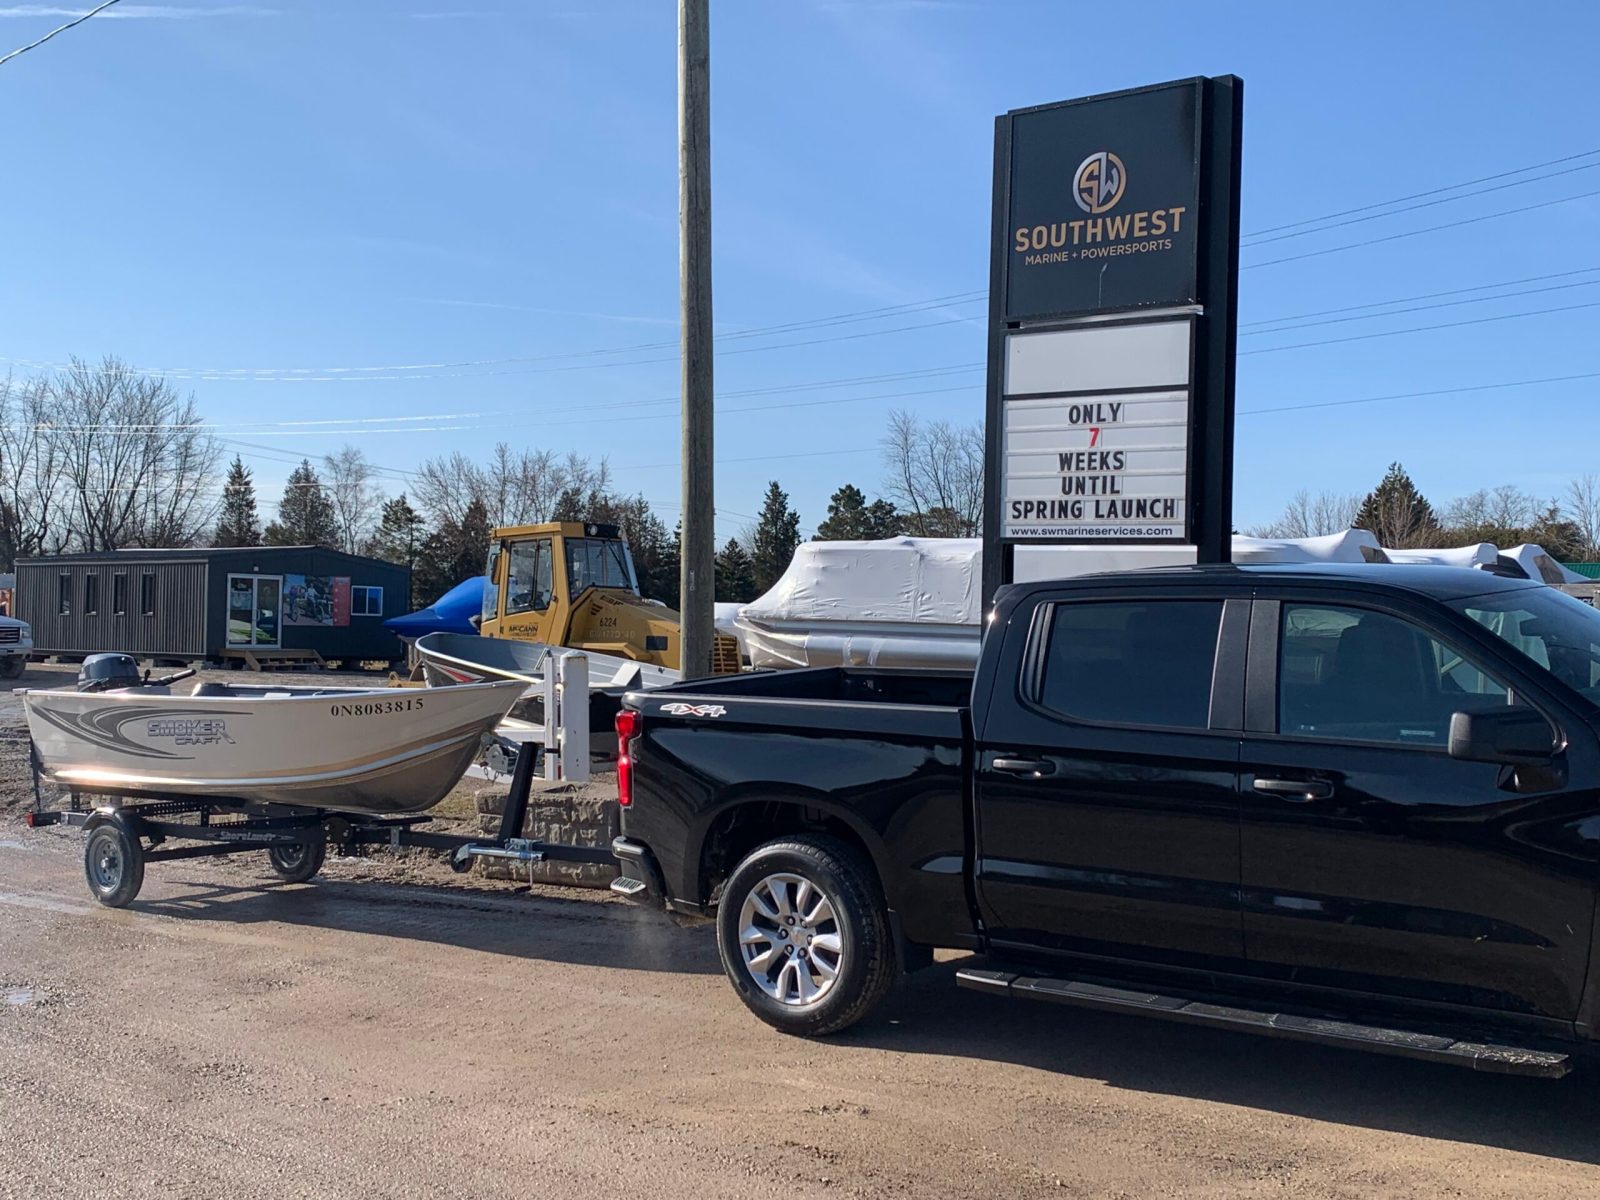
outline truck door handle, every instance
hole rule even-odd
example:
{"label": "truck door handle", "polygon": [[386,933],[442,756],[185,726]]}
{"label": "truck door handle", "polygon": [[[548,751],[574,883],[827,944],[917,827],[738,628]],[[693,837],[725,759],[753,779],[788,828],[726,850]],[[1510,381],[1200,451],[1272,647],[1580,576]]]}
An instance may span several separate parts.
{"label": "truck door handle", "polygon": [[1281,796],[1286,799],[1303,802],[1330,798],[1335,791],[1331,783],[1315,780],[1288,780],[1256,777],[1253,782],[1253,788],[1257,792]]}
{"label": "truck door handle", "polygon": [[1053,775],[1056,770],[1055,764],[1047,760],[1019,758],[997,757],[992,762],[992,769],[1004,773],[1038,777]]}

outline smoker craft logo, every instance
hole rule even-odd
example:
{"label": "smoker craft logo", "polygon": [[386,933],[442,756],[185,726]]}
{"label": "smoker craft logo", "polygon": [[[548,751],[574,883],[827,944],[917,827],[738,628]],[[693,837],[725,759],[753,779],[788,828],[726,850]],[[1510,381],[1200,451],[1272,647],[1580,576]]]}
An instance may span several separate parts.
{"label": "smoker craft logo", "polygon": [[1100,151],[1086,157],[1079,165],[1073,177],[1073,191],[1077,203],[1082,210],[1094,215],[1102,214],[1116,205],[1124,193],[1126,182],[1126,172],[1122,160],[1115,154],[1108,151]]}
{"label": "smoker craft logo", "polygon": [[[100,748],[135,757],[158,759],[182,759],[193,757],[131,739],[124,727],[142,725],[146,739],[168,741],[174,748],[234,743],[224,720],[195,710],[139,708],[133,712],[120,705],[90,709],[77,713],[59,713],[41,707],[34,709],[34,714],[71,736],[82,739]],[[234,716],[249,716],[248,711]]]}
{"label": "smoker craft logo", "polygon": [[714,704],[698,705],[681,702],[671,702],[663,705],[661,711],[668,714],[681,717],[692,716],[711,718],[719,718],[725,715],[727,710],[724,706]]}

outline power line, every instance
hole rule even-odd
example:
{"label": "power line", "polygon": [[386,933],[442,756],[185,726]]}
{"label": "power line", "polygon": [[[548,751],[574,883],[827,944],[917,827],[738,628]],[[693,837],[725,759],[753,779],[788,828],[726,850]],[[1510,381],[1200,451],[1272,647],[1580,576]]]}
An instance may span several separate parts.
{"label": "power line", "polygon": [[18,48],[0,57],[0,66],[26,52],[38,47],[60,34],[84,22],[118,2],[118,0],[104,0],[103,3],[45,34],[33,42]]}
{"label": "power line", "polygon": [[1411,237],[1435,231],[1463,226],[1543,208],[1600,195],[1600,189],[1510,209],[1362,241],[1244,265],[1239,269],[1247,270],[1341,252],[1347,250]]}
{"label": "power line", "polygon": [[1310,228],[1256,239],[1242,245],[1244,249],[1280,241],[1318,234],[1340,227],[1382,219],[1408,212],[1423,209],[1576,173],[1600,168],[1600,162],[1594,162],[1548,174],[1474,190],[1457,195],[1430,200],[1383,212],[1355,217]]}
{"label": "power line", "polygon": [[1343,400],[1316,402],[1267,408],[1240,410],[1238,416],[1256,415],[1375,403],[1396,400],[1420,398],[1514,388],[1593,379],[1600,379],[1600,371],[1564,376],[1445,388]]}
{"label": "power line", "polygon": [[[141,373],[175,378],[225,382],[325,382],[338,380],[376,378],[393,381],[415,378],[451,378],[463,376],[398,374],[378,377],[376,372],[452,371],[487,366],[550,362],[677,348],[677,342],[656,342],[534,356],[514,356],[484,359],[403,364],[295,368],[137,367]],[[986,292],[969,292],[813,319],[728,332],[717,335],[716,341],[740,340],[878,320],[967,304],[986,297]],[[68,370],[68,364],[0,357],[0,360],[37,370]],[[677,358],[645,360],[649,362],[677,361]],[[961,323],[968,318],[959,318],[940,323]],[[530,372],[490,372],[496,375]],[[904,330],[874,331],[888,333]]]}
{"label": "power line", "polygon": [[1551,166],[1555,166],[1600,154],[1600,148],[1582,152],[1482,177],[1327,214],[1253,231],[1242,236],[1247,239],[1311,224],[1315,224],[1352,214],[1366,212],[1411,200],[1432,196]]}
{"label": "power line", "polygon": [[1600,286],[1600,278],[1500,294],[1398,308],[1388,311],[1310,321],[1268,329],[1257,329],[1240,332],[1240,337],[1268,335],[1347,322],[1380,319],[1403,314],[1473,304],[1494,302],[1517,297],[1592,286]]}
{"label": "power line", "polygon": [[1374,332],[1313,342],[1297,343],[1240,352],[1239,356],[1257,355],[1288,350],[1374,339],[1428,331],[1491,323],[1530,316],[1543,315],[1600,307],[1600,300],[1539,310],[1505,314],[1453,322]]}
{"label": "power line", "polygon": [[1292,315],[1243,323],[1241,329],[1358,311],[1366,309],[1460,294],[1568,277],[1600,271],[1600,265],[1590,267],[1488,284],[1417,295]]}

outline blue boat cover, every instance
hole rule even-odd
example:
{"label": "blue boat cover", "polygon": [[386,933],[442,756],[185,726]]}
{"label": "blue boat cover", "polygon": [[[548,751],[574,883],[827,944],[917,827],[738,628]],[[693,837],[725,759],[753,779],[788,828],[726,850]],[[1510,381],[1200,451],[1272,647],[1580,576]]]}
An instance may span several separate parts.
{"label": "blue boat cover", "polygon": [[384,622],[387,628],[403,638],[417,638],[433,632],[450,632],[475,635],[477,630],[468,619],[480,613],[485,585],[485,576],[475,576],[464,581],[451,589],[432,605],[412,613],[392,618]]}

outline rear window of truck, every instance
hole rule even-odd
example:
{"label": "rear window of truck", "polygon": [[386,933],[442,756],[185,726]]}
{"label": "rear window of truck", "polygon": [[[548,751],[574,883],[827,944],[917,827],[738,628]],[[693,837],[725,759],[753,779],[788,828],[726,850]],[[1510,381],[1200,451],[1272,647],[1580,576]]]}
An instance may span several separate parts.
{"label": "rear window of truck", "polygon": [[1221,600],[1175,600],[1167,601],[1089,601],[1057,604],[1053,613],[1039,700],[1046,709],[1078,721],[1153,727],[1203,729],[1209,726],[1210,698],[1222,609]]}

